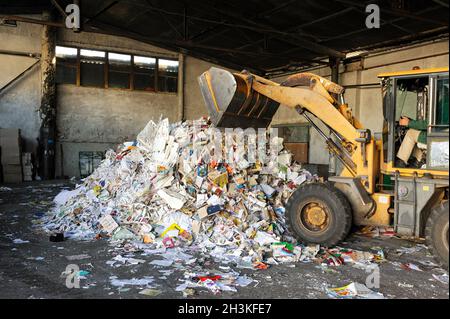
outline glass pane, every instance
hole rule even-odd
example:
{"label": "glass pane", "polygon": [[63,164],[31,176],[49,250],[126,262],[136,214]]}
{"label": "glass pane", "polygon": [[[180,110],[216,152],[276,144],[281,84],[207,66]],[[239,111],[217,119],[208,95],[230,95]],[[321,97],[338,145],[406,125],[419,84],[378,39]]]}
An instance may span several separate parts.
{"label": "glass pane", "polygon": [[308,143],[309,141],[309,125],[300,125],[298,126],[293,126],[277,127],[279,134],[280,137],[282,137],[284,142],[287,143]]}
{"label": "glass pane", "polygon": [[147,57],[135,56],[134,59],[135,68],[137,69],[144,70],[154,70],[155,68],[156,63],[156,59]]}
{"label": "glass pane", "polygon": [[167,77],[159,76],[158,87],[158,91],[163,92],[177,92],[177,78]]}
{"label": "glass pane", "polygon": [[159,79],[158,84],[158,91],[165,92],[177,92],[178,72],[178,65],[179,67],[178,61],[170,60],[158,59],[158,75]]}
{"label": "glass pane", "polygon": [[116,72],[110,70],[108,80],[109,78],[109,87],[112,88],[116,88],[129,89],[130,87],[130,73]]}
{"label": "glass pane", "polygon": [[178,61],[170,60],[159,59],[159,71],[173,74],[178,74]]}
{"label": "glass pane", "polygon": [[56,83],[59,84],[76,84],[77,74],[77,70],[76,66],[72,67],[68,66],[66,66],[57,62],[56,71]]}
{"label": "glass pane", "polygon": [[56,46],[56,56],[57,58],[68,59],[76,60],[77,56],[77,50],[76,48],[72,48],[66,47]]}
{"label": "glass pane", "polygon": [[419,78],[415,78],[397,79],[396,106],[395,120],[398,121],[402,117],[407,117],[413,120],[427,120],[426,105],[428,105],[428,84],[429,80],[428,77],[421,77]]}
{"label": "glass pane", "polygon": [[134,76],[134,89],[136,90],[155,91],[155,78],[154,73],[135,73]]}
{"label": "glass pane", "polygon": [[82,49],[80,50],[80,54],[82,57],[93,58],[103,58],[103,60],[106,56],[106,52],[102,51],[99,51]]}
{"label": "glass pane", "polygon": [[90,50],[80,49],[81,63],[81,85],[86,86],[105,87],[105,76],[104,71],[106,52]]}
{"label": "glass pane", "polygon": [[75,48],[56,46],[56,83],[61,84],[76,84],[77,57],[78,50]]}
{"label": "glass pane", "polygon": [[156,59],[154,58],[138,56],[134,56],[134,89],[136,90],[155,91],[155,81]]}
{"label": "glass pane", "polygon": [[129,89],[130,87],[131,60],[131,55],[120,54],[112,53],[108,53],[109,65],[109,87],[114,88],[118,88]]}
{"label": "glass pane", "polygon": [[85,86],[104,87],[105,87],[104,68],[104,64],[102,63],[100,64],[96,63],[82,62],[81,65],[81,85]]}
{"label": "glass pane", "polygon": [[108,53],[108,56],[110,64],[125,65],[131,65],[131,55],[120,54],[112,53]]}
{"label": "glass pane", "polygon": [[437,125],[444,125],[449,126],[449,78],[440,78],[437,82],[437,89],[436,122]]}

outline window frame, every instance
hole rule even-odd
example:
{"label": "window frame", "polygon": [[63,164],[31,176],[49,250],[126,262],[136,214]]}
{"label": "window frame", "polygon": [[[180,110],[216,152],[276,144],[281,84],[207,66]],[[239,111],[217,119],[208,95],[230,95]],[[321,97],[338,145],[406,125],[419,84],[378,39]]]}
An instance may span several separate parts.
{"label": "window frame", "polygon": [[[156,92],[165,93],[176,93],[178,92],[178,88],[179,64],[179,60],[167,58],[158,58],[156,59],[157,75],[156,81],[158,88],[157,86],[158,91]],[[159,91],[159,79],[160,75],[159,64],[159,60],[163,60],[177,62],[177,74],[176,79],[177,81],[176,90],[175,92],[165,91]],[[163,76],[166,78],[169,76]]]}
{"label": "window frame", "polygon": [[[55,46],[69,48],[77,50],[76,67],[76,84],[68,83],[56,83],[63,85],[74,85],[78,87],[84,87],[102,89],[108,89],[124,91],[130,91],[151,93],[175,95],[178,95],[178,85],[180,70],[179,72],[180,63],[178,59],[172,57],[158,56],[159,55],[152,56],[145,54],[137,54],[115,50],[103,50],[98,48],[82,47],[77,47],[70,45],[58,44]],[[81,84],[81,50],[88,50],[105,52],[104,79],[103,86],[89,86]],[[113,88],[109,87],[109,75],[110,71],[109,54],[111,53],[116,54],[131,55],[131,66],[129,82],[129,88]],[[135,56],[155,59],[154,84],[154,90],[143,90],[135,89],[134,83],[135,79]],[[173,61],[178,63],[177,82],[176,91],[159,91],[159,59]],[[57,58],[56,60],[56,66],[57,64]]]}
{"label": "window frame", "polygon": [[[91,88],[104,89],[108,89],[109,78],[108,63],[108,51],[95,48],[88,48],[84,47],[82,48],[78,47],[78,57],[77,61],[78,65],[77,84],[77,86]],[[85,85],[81,84],[81,61],[82,57],[81,54],[81,50],[92,51],[104,52],[105,53],[103,69],[103,86],[99,86]]]}
{"label": "window frame", "polygon": [[135,89],[134,82],[133,85],[133,90],[141,92],[158,93],[177,93],[175,92],[159,92],[158,89],[158,79],[159,57],[153,57],[142,55],[135,54],[137,55],[132,55],[133,65],[132,63],[133,77],[133,83],[135,80],[135,74],[143,74],[140,72],[136,72],[136,66],[134,62],[136,56],[145,58],[154,59],[155,61],[155,68],[153,72],[153,78],[154,76],[153,83],[153,90],[147,90]]}
{"label": "window frame", "polygon": [[440,127],[448,127],[448,126],[436,124],[438,96],[438,79],[449,79],[449,73],[438,73],[430,76],[430,112],[428,122],[428,128],[427,132],[429,136],[448,136],[448,132],[444,131],[441,132],[437,131],[433,130]]}
{"label": "window frame", "polygon": [[[133,90],[132,84],[134,75],[133,71],[134,67],[134,55],[132,54],[124,53],[113,51],[105,51],[106,53],[106,63],[105,78],[106,78],[105,82],[106,88],[111,89],[129,90]],[[131,56],[130,57],[130,66],[128,84],[128,88],[115,88],[109,87],[110,83],[109,84],[110,76],[110,65],[111,67],[110,60],[110,54],[127,55]]]}
{"label": "window frame", "polygon": [[[60,84],[69,85],[78,85],[79,81],[80,68],[79,70],[80,63],[79,59],[80,55],[80,49],[77,47],[69,46],[58,46],[60,47],[62,47],[70,49],[75,49],[77,52],[75,59],[75,61],[74,68],[76,73],[75,76],[75,84],[71,83],[62,83]],[[56,54],[56,48],[57,46],[55,46],[55,65],[57,65],[59,59]],[[56,77],[55,80],[56,82]]]}

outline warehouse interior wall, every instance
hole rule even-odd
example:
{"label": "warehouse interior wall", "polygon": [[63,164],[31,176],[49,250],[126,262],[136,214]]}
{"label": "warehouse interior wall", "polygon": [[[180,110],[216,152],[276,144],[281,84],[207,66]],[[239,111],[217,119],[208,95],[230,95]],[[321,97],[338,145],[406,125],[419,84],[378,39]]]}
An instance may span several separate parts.
{"label": "warehouse interior wall", "polygon": [[[157,120],[161,117],[168,117],[170,121],[177,121],[177,106],[178,100],[177,93],[157,93],[119,89],[86,87],[60,83],[57,87],[57,124],[58,136],[56,148],[57,153],[57,176],[79,176],[79,152],[92,151],[105,151],[116,146],[125,141],[132,141],[149,120]],[[57,45],[102,50],[122,53],[178,59],[178,54],[140,42],[126,38],[86,32],[76,33],[70,30],[58,29]]]}
{"label": "warehouse interior wall", "polygon": [[[141,42],[122,37],[83,32],[79,33],[60,29],[57,35],[57,45],[73,46],[117,52],[154,56],[183,60],[180,64],[182,79],[178,86],[178,93],[157,93],[63,85],[57,85],[57,126],[58,134],[56,151],[57,176],[79,176],[79,151],[104,151],[128,140],[132,140],[149,120],[167,117],[172,121],[184,119],[195,119],[208,114],[202,98],[197,79],[200,74],[215,65],[189,56],[181,58],[179,54]],[[417,66],[424,68],[448,66],[449,50],[447,38],[439,41],[417,44],[396,49],[367,54],[359,60],[341,66],[340,72],[341,85],[348,86],[378,83],[377,74],[382,72],[407,70]],[[40,69],[39,64],[0,95],[0,127],[20,128],[24,139],[24,152],[36,152],[40,124],[39,109],[41,97]],[[353,109],[355,116],[374,133],[381,131],[382,119],[381,91],[379,86],[360,86],[347,88],[346,100]],[[0,27],[0,42],[3,50],[17,51],[31,53],[40,53],[42,26],[20,23],[16,28]],[[21,73],[37,60],[33,58],[0,54],[0,88]],[[329,154],[323,151],[325,146],[321,138],[314,130],[310,128],[309,162],[313,164],[328,164]],[[293,110],[281,107],[272,121],[272,125],[304,123],[304,119]],[[331,72],[328,67],[307,70],[329,78]],[[287,75],[273,79],[281,82]]]}
{"label": "warehouse interior wall", "polygon": [[[409,70],[416,66],[423,68],[449,67],[449,43],[447,38],[437,41],[427,42],[384,51],[369,53],[357,61],[340,66],[340,84],[346,87],[345,96],[346,101],[352,109],[355,117],[359,119],[363,125],[372,131],[372,133],[381,132],[383,123],[381,89],[380,85],[366,85],[370,84],[379,83],[378,74],[386,72]],[[329,161],[329,154],[324,151],[326,145],[321,137],[314,129],[310,128],[309,163],[327,165]],[[279,107],[271,125],[305,123],[305,119],[294,110],[284,107]],[[326,67],[304,70],[304,72],[312,72],[331,80],[331,69]],[[273,79],[274,81],[281,82],[288,76],[284,75]],[[328,132],[327,128],[315,121],[324,132]]]}
{"label": "warehouse interior wall", "polygon": [[[12,83],[0,93],[0,127],[5,128],[20,128],[24,141],[24,147],[25,151],[31,152],[35,150],[37,146],[37,139],[39,135],[40,121],[38,111],[41,98],[41,80],[40,65],[37,58],[12,55],[8,54],[0,54],[0,87],[1,89],[30,67],[33,67],[21,77]],[[18,28],[6,27],[0,27],[0,49],[6,51],[21,52],[33,54],[41,52],[41,39],[42,27],[38,25],[22,24]]]}
{"label": "warehouse interior wall", "polygon": [[[151,120],[157,120],[161,117],[167,117],[171,122],[183,119],[194,119],[207,114],[196,78],[214,64],[188,56],[182,59],[178,53],[170,51],[127,38],[86,32],[76,33],[70,30],[59,29],[57,35],[57,45],[94,49],[123,53],[182,60],[179,73],[182,79],[178,86],[178,93],[157,93],[116,89],[108,89],[62,84],[57,84],[57,117],[56,176],[79,176],[79,152],[92,151],[105,151],[125,141],[133,140],[139,131]],[[41,80],[39,62],[32,70],[10,87],[0,97],[0,127],[21,129],[25,146],[24,151],[36,153],[40,124],[39,109],[41,98]],[[0,43],[4,44],[2,49],[29,53],[40,53],[42,27],[39,25],[20,23],[16,28],[0,27]],[[0,88],[35,62],[33,58],[0,54]]]}

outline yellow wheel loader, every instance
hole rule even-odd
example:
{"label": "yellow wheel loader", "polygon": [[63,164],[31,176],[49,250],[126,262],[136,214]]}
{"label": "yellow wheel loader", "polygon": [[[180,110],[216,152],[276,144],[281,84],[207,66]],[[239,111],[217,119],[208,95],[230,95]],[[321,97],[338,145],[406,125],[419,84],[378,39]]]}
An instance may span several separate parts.
{"label": "yellow wheel loader", "polygon": [[[448,233],[449,229],[448,175],[449,157],[449,79],[448,68],[409,71],[379,75],[382,89],[384,123],[382,132],[374,134],[356,119],[344,99],[344,87],[309,72],[289,76],[283,83],[277,83],[247,72],[234,73],[218,68],[212,68],[199,77],[200,88],[212,121],[217,127],[242,128],[267,128],[280,105],[296,109],[324,139],[328,149],[341,163],[341,172],[322,183],[311,183],[301,186],[289,199],[286,209],[286,219],[291,230],[299,240],[305,243],[317,243],[327,246],[333,246],[345,239],[353,225],[393,226],[398,235],[426,239],[431,250],[442,266],[448,269],[449,261]],[[374,115],[378,106],[369,105],[360,107],[374,108]],[[321,122],[327,133],[317,125],[317,121]]]}

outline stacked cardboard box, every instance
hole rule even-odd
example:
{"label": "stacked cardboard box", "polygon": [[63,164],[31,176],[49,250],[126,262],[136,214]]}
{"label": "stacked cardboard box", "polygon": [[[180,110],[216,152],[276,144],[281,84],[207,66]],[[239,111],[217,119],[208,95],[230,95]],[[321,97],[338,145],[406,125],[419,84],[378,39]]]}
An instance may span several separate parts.
{"label": "stacked cardboard box", "polygon": [[3,171],[3,181],[6,183],[19,183],[23,181],[21,158],[21,144],[20,129],[10,129],[2,128],[0,131],[0,146],[2,150],[1,160]]}
{"label": "stacked cardboard box", "polygon": [[22,155],[23,175],[23,180],[26,181],[32,181],[32,172],[33,168],[32,161],[32,154],[30,153],[23,153]]}

